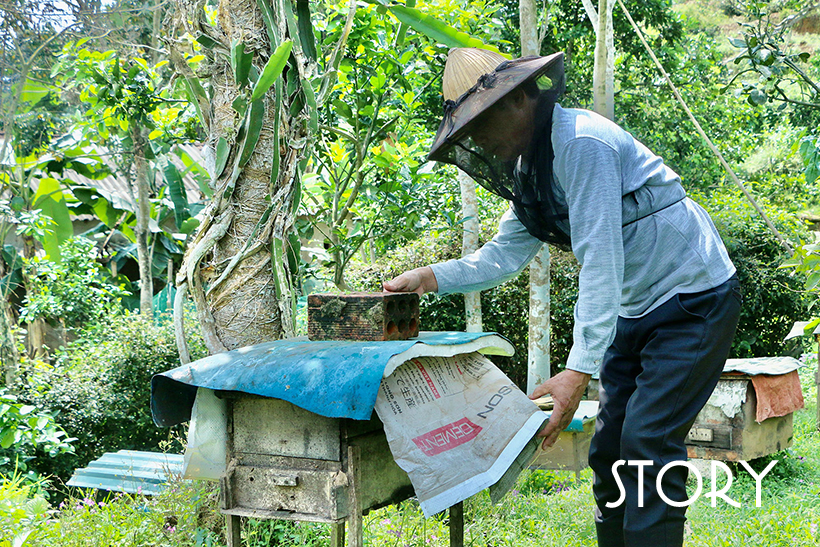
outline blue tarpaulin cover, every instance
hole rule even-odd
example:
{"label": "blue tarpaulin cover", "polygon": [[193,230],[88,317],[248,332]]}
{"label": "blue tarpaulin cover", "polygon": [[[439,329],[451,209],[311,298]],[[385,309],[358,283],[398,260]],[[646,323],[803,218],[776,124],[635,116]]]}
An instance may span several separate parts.
{"label": "blue tarpaulin cover", "polygon": [[151,408],[154,420],[159,426],[170,426],[189,420],[197,388],[202,387],[218,391],[235,391],[285,400],[317,414],[335,418],[370,419],[376,400],[382,377],[390,374],[400,365],[410,359],[423,356],[450,356],[477,351],[492,355],[512,355],[513,347],[506,339],[494,333],[422,332],[417,338],[400,341],[310,341],[303,337],[268,342],[210,356],[154,376],[152,380]]}

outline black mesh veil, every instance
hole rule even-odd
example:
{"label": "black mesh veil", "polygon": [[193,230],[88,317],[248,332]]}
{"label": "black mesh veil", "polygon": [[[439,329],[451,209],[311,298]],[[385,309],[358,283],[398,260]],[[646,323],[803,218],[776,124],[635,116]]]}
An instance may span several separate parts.
{"label": "black mesh veil", "polygon": [[[446,101],[444,116],[429,158],[456,165],[489,191],[509,201],[516,215],[532,236],[565,249],[570,247],[569,226],[567,208],[562,199],[557,199],[554,192],[553,163],[554,156],[551,139],[552,114],[555,104],[564,91],[565,83],[562,56],[558,55],[557,59],[534,71],[531,62],[544,58],[527,57],[501,63],[493,73],[482,76],[474,87],[460,97],[457,102]],[[527,154],[511,161],[502,159],[481,148],[469,135],[471,123],[497,101],[519,85],[524,87],[525,91],[536,98],[533,138]]]}

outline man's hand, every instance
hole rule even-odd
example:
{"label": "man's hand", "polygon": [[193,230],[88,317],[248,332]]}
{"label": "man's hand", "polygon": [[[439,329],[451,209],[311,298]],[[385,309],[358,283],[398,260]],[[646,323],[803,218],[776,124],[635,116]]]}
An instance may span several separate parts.
{"label": "man's hand", "polygon": [[421,295],[427,292],[437,292],[438,286],[434,273],[430,267],[426,267],[418,268],[404,273],[383,284],[384,290],[390,292],[415,292]]}
{"label": "man's hand", "polygon": [[591,375],[571,370],[564,370],[537,387],[530,396],[530,399],[537,399],[547,394],[553,395],[554,407],[549,421],[538,434],[539,437],[545,437],[541,448],[546,449],[553,445],[562,431],[570,424],[586,387],[591,379]]}

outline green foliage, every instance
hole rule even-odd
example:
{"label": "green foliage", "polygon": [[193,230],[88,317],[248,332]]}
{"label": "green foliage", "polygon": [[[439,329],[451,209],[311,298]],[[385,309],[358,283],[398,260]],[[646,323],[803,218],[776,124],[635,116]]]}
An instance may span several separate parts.
{"label": "green foliage", "polygon": [[[57,418],[69,434],[77,438],[75,454],[37,459],[36,469],[39,473],[56,475],[66,480],[74,468],[84,465],[103,453],[123,449],[154,450],[175,431],[155,426],[150,413],[150,380],[153,375],[180,365],[172,324],[167,321],[155,323],[136,316],[112,313],[102,318],[83,333],[83,337],[56,355],[55,364],[33,363],[24,370],[26,390],[22,397],[37,408],[60,410]],[[207,355],[201,338],[193,337],[188,340],[189,348],[194,359]],[[199,332],[189,322],[186,333]]]}
{"label": "green foliage", "polygon": [[[380,251],[388,250],[416,237],[418,233],[442,221],[453,209],[454,180],[432,170],[425,160],[430,135],[425,124],[430,119],[423,112],[425,96],[432,93],[429,84],[436,79],[441,48],[415,33],[399,46],[400,26],[391,17],[383,15],[375,5],[357,8],[344,57],[339,60],[337,81],[329,91],[325,103],[333,106],[321,110],[314,162],[302,179],[302,220],[297,226],[302,237],[320,239],[322,247],[309,249],[323,266],[333,269],[332,282],[341,288],[345,287],[344,271],[356,252],[367,243]],[[318,25],[327,35],[325,44],[339,43],[345,30],[340,18],[332,16]],[[436,91],[436,108],[440,111],[440,99]],[[311,271],[313,275],[321,277],[323,273]]]}
{"label": "green foliage", "polygon": [[[802,279],[778,267],[786,256],[783,248],[739,191],[725,189],[707,198],[696,198],[709,212],[722,237],[731,258],[737,269],[744,297],[738,329],[732,349],[732,357],[749,357],[781,355],[785,348],[783,340],[795,321],[805,320],[807,311],[807,303],[802,291]],[[806,236],[805,230],[794,217],[783,211],[768,207],[764,200],[762,205],[778,229],[788,238],[796,240]]]}
{"label": "green foliage", "polygon": [[39,410],[35,407],[21,402],[16,395],[7,392],[4,387],[0,391],[0,475],[17,476],[18,471],[23,472],[28,480],[36,480],[36,474],[30,471],[28,465],[38,448],[52,458],[60,454],[70,454],[75,452],[71,442],[77,440],[69,437],[55,421],[52,413]]}
{"label": "green foliage", "polygon": [[94,491],[74,491],[74,495],[60,503],[49,520],[38,520],[32,528],[27,547],[108,547],[114,545],[125,547],[163,546],[186,547],[220,547],[225,545],[225,518],[217,511],[217,492],[214,484],[198,481],[183,481],[173,477],[168,487],[158,495],[150,497],[126,494],[96,495]]}
{"label": "green foliage", "polygon": [[[723,168],[700,136],[666,84],[659,76],[655,67],[645,54],[639,57],[626,59],[618,66],[620,90],[616,96],[616,121],[656,154],[681,177],[686,188],[704,191],[719,185],[726,175]],[[762,112],[733,95],[719,93],[727,73],[722,64],[722,54],[711,36],[700,34],[684,37],[675,47],[666,47],[663,52],[666,68],[696,117],[730,164],[741,162],[759,145],[760,136],[767,126]]]}
{"label": "green foliage", "polygon": [[41,492],[43,484],[39,482],[29,482],[17,473],[8,476],[0,475],[0,547],[19,547],[26,544],[33,531],[44,524],[49,515],[50,505]]}
{"label": "green foliage", "polygon": [[799,147],[800,154],[803,159],[805,166],[805,172],[806,184],[813,185],[820,175],[820,137],[814,136],[806,136],[795,145]]}
{"label": "green foliage", "polygon": [[109,282],[107,273],[97,261],[97,252],[94,241],[81,237],[76,237],[65,242],[60,248],[63,259],[60,263],[37,257],[24,261],[24,266],[29,280],[26,294],[20,315],[21,322],[30,323],[41,317],[53,324],[61,322],[72,328],[77,328],[86,323],[101,320],[110,309],[117,304],[119,298],[128,294],[123,289],[113,285]]}

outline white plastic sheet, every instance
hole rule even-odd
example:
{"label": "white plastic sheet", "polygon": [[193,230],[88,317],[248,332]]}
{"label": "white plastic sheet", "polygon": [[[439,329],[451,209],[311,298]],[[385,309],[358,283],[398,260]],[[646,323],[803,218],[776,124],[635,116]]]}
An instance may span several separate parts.
{"label": "white plastic sheet", "polygon": [[188,440],[183,463],[183,479],[195,479],[218,480],[224,473],[226,468],[227,448],[227,406],[225,401],[216,397],[214,391],[206,388],[198,388],[192,412],[188,435]]}
{"label": "white plastic sheet", "polygon": [[382,381],[375,408],[381,420],[396,463],[407,472],[426,516],[437,513],[498,482],[545,422],[546,416],[531,400],[490,361],[477,352],[449,357],[419,357],[406,362]]}

